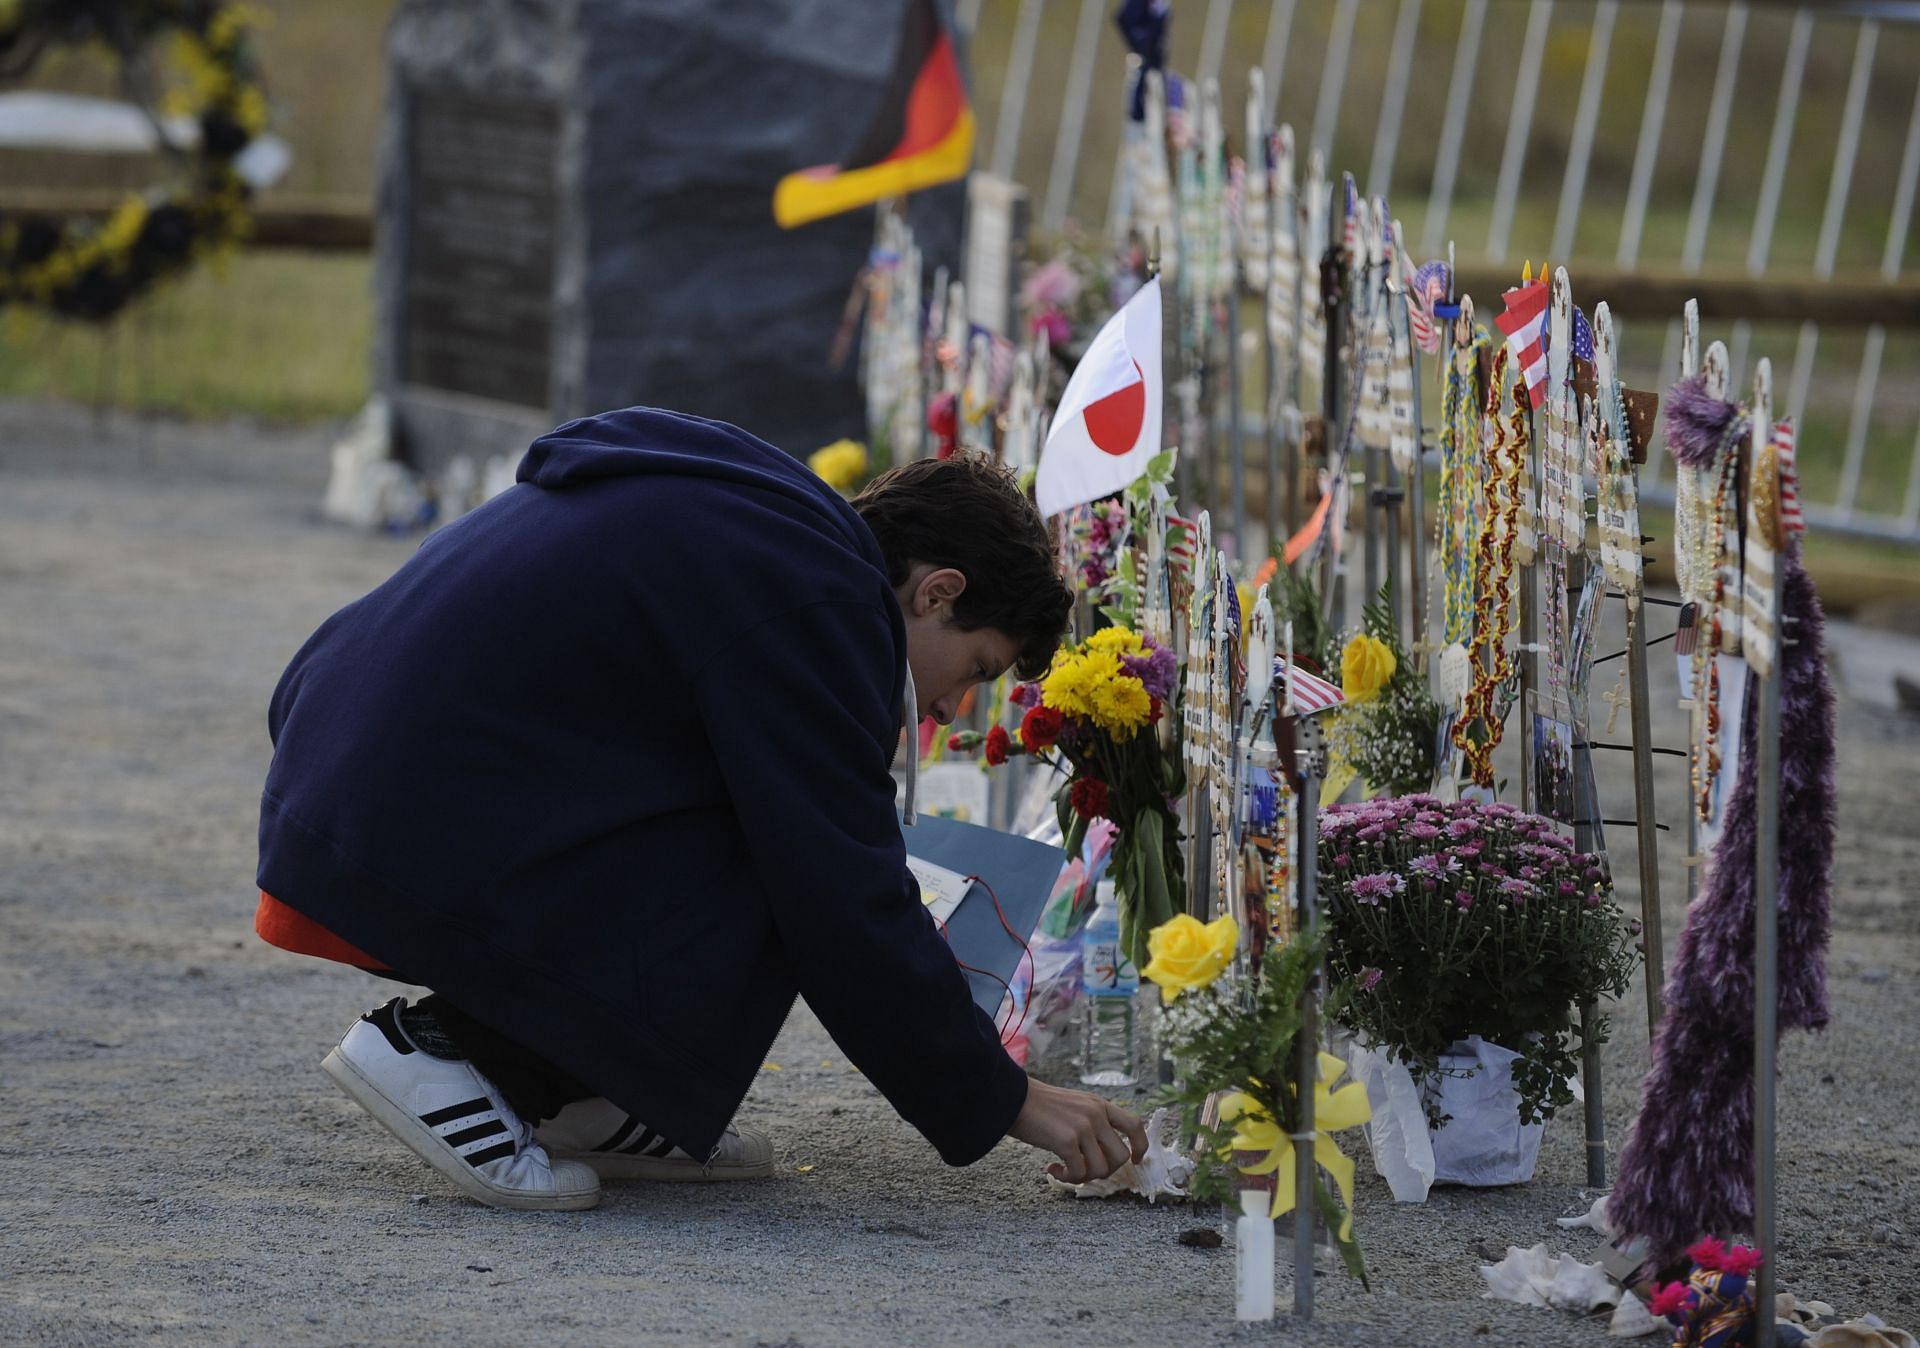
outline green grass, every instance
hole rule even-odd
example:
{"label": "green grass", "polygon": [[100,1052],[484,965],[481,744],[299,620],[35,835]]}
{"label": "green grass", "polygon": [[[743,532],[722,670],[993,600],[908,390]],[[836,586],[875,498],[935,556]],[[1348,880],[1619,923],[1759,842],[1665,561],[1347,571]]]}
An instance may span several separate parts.
{"label": "green grass", "polygon": [[256,250],[195,272],[140,302],[109,328],[12,311],[0,326],[0,396],[53,398],[203,419],[242,414],[289,422],[342,417],[355,412],[367,397],[372,316],[368,256]]}

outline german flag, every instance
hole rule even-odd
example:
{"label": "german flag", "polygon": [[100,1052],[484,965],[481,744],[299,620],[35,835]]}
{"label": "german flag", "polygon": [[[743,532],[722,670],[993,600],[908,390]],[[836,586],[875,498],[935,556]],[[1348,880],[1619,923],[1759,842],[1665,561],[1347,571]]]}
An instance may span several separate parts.
{"label": "german flag", "polygon": [[952,36],[942,24],[935,0],[912,0],[882,104],[864,136],[842,164],[813,167],[786,175],[776,186],[773,204],[775,219],[781,228],[790,228],[966,176],[971,164],[975,125]]}

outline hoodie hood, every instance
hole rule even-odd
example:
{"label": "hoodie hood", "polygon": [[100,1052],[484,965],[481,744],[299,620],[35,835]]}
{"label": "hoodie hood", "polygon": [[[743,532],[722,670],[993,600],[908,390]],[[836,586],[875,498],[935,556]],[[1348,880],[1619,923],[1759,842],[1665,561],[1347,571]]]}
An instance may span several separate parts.
{"label": "hoodie hood", "polygon": [[519,467],[516,482],[547,490],[578,490],[608,479],[661,475],[704,478],[735,483],[743,488],[778,493],[817,517],[820,524],[837,532],[885,574],[886,566],[871,532],[849,504],[797,458],[730,424],[661,409],[633,407],[573,420],[534,440]]}

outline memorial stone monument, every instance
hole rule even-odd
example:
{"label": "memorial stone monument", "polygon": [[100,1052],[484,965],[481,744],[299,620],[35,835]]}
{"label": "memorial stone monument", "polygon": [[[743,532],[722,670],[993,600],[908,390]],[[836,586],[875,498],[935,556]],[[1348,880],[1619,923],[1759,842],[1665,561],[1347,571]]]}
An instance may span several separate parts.
{"label": "memorial stone monument", "polygon": [[[772,189],[782,173],[843,155],[879,102],[906,0],[768,0],[723,6],[703,0],[401,0],[390,28],[375,266],[374,386],[386,399],[398,453],[431,478],[459,454],[476,461],[519,453],[532,437],[573,416],[642,402],[732,421],[799,455],[864,427],[853,361],[834,371],[828,353],[874,230],[870,209],[784,232],[772,222]],[[917,195],[911,211],[930,268],[956,264],[965,188],[958,185]]]}

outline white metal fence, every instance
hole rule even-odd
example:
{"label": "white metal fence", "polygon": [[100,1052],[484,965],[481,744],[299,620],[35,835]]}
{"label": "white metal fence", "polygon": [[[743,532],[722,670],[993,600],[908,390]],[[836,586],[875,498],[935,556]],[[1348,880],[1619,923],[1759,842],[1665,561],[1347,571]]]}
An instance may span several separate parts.
{"label": "white metal fence", "polygon": [[[1920,169],[1920,30],[1910,5],[1709,3],[1699,0],[1175,0],[1168,64],[1179,74],[1219,80],[1228,100],[1244,99],[1248,69],[1265,71],[1266,120],[1291,122],[1303,143],[1392,202],[1423,258],[1455,246],[1462,269],[1530,260],[1567,264],[1578,287],[1581,264],[1695,279],[1703,294],[1724,280],[1796,289],[1872,279],[1874,302],[1856,323],[1843,313],[1819,323],[1739,317],[1739,299],[1720,304],[1733,363],[1736,388],[1760,353],[1790,370],[1781,406],[1801,420],[1801,463],[1810,519],[1825,528],[1920,543],[1920,287],[1903,272]],[[956,13],[970,40],[984,168],[1030,185],[1043,231],[1114,214],[1127,55],[1111,18],[1117,0],[959,0]],[[1622,341],[1629,380],[1661,388],[1678,374],[1678,315],[1627,312]],[[1652,495],[1661,495],[1657,462],[1648,470]]]}

